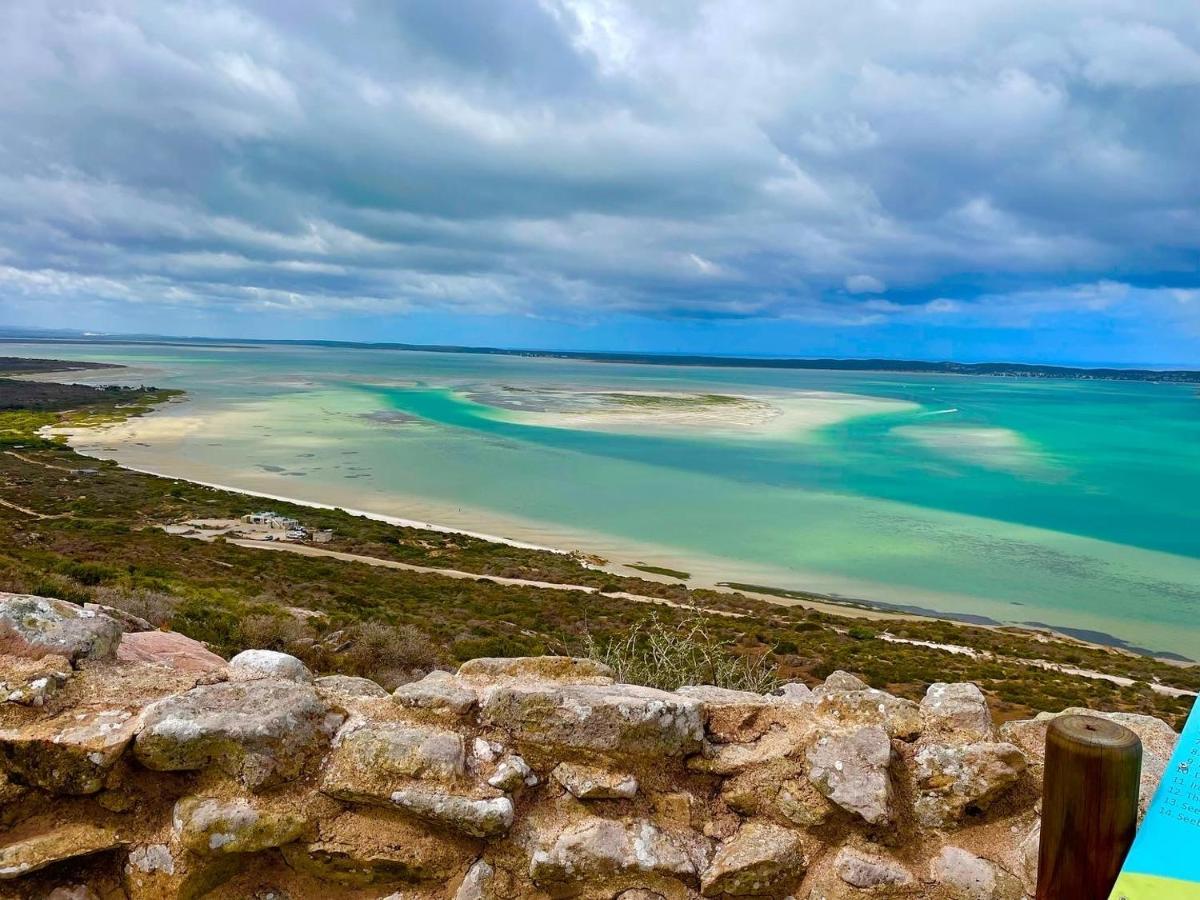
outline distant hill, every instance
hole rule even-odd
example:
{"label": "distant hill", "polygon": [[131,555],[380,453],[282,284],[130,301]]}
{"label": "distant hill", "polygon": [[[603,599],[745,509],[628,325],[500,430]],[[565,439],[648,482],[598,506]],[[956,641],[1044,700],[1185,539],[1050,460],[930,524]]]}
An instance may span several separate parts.
{"label": "distant hill", "polygon": [[1100,368],[1002,362],[973,363],[875,358],[862,359],[765,357],[655,353],[568,351],[396,343],[307,340],[257,340],[169,337],[149,335],[123,335],[93,336],[80,333],[68,338],[60,332],[39,334],[0,329],[0,342],[76,344],[147,344],[163,346],[302,346],[498,355],[648,365],[698,366],[724,368],[754,368],[964,375],[995,377],[1020,377],[1200,384],[1200,370],[1184,370],[1104,367]]}

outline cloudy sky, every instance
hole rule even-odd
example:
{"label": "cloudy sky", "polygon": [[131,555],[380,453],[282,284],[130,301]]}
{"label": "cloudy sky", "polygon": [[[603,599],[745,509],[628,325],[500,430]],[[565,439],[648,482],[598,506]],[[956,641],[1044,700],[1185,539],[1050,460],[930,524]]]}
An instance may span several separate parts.
{"label": "cloudy sky", "polygon": [[1200,364],[1200,7],[1195,0],[448,0],[201,0],[3,0],[0,4],[0,325],[227,336],[338,338],[568,348]]}

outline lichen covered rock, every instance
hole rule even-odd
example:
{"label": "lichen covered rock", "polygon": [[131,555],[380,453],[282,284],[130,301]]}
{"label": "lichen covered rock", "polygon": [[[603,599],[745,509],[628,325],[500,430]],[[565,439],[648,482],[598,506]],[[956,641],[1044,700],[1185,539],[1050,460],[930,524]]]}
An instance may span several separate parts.
{"label": "lichen covered rock", "polygon": [[945,827],[959,820],[969,807],[983,811],[999,796],[1015,784],[1026,767],[1025,757],[1017,747],[1009,743],[979,742],[965,745],[929,745],[921,748],[915,755],[915,776],[920,794],[915,803],[916,815],[922,824],[935,827]]}
{"label": "lichen covered rock", "polygon": [[892,819],[893,786],[890,775],[891,747],[887,734],[879,726],[869,726],[821,737],[808,751],[809,779],[819,792],[842,808],[859,816],[869,824],[885,824]]}
{"label": "lichen covered rock", "polygon": [[176,803],[173,812],[173,830],[183,846],[196,853],[250,853],[281,846],[297,839],[303,834],[307,823],[304,816],[286,809],[269,809],[242,798],[223,800],[214,798],[186,797]]}
{"label": "lichen covered rock", "polygon": [[484,724],[510,732],[515,742],[544,750],[590,750],[617,756],[652,757],[681,757],[700,749],[703,736],[702,705],[696,700],[650,688],[627,685],[566,684],[519,681],[494,685],[483,692],[481,711]]}
{"label": "lichen covered rock", "polygon": [[107,659],[113,656],[121,639],[122,629],[117,622],[107,616],[59,599],[0,592],[0,645],[6,653],[33,658],[51,654],[64,657],[72,664],[81,659]]}
{"label": "lichen covered rock", "polygon": [[270,786],[294,778],[323,751],[334,729],[342,721],[319,697],[312,687],[285,681],[259,680],[205,685],[149,705],[142,714],[142,729],[135,739],[134,751],[138,761],[149,768],[164,771],[184,771],[216,766],[252,789]]}
{"label": "lichen covered rock", "polygon": [[107,774],[131,742],[139,723],[134,711],[118,707],[75,710],[22,728],[0,730],[0,752],[8,769],[27,783],[57,794],[94,794],[102,789]]}
{"label": "lichen covered rock", "polygon": [[599,818],[590,818],[566,828],[533,851],[530,867],[530,876],[538,885],[596,880],[611,876],[639,873],[678,877],[696,876],[696,866],[683,847],[650,821],[622,822]]}
{"label": "lichen covered rock", "polygon": [[701,880],[702,892],[706,897],[726,894],[734,896],[781,896],[804,875],[806,864],[799,834],[793,830],[769,824],[753,823],[743,826],[732,839],[720,847]]}

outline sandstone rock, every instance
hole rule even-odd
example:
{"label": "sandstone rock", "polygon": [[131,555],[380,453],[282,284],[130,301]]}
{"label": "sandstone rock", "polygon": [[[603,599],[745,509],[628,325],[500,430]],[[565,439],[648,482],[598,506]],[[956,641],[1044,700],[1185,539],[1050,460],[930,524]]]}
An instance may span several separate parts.
{"label": "sandstone rock", "polygon": [[815,703],[817,698],[813,691],[809,686],[802,682],[791,682],[783,685],[776,691],[776,695],[786,702],[807,703]]}
{"label": "sandstone rock", "polygon": [[338,698],[383,698],[389,696],[387,690],[370,679],[355,676],[337,675],[331,675],[314,679],[314,684],[320,692],[328,694]]}
{"label": "sandstone rock", "polygon": [[112,619],[63,600],[0,592],[0,649],[13,655],[37,658],[50,654],[66,657],[72,664],[80,659],[107,659],[113,656],[122,635],[121,626]]}
{"label": "sandstone rock", "polygon": [[477,658],[464,663],[458,670],[458,677],[469,680],[495,681],[499,679],[522,679],[551,681],[566,684],[611,684],[614,677],[612,669],[604,664],[590,659],[554,656],[536,657],[492,658]]}
{"label": "sandstone rock", "polygon": [[835,872],[842,881],[856,888],[867,890],[889,887],[908,887],[915,884],[915,879],[911,872],[898,862],[879,855],[866,853],[850,847],[843,847],[836,856],[833,864]]}
{"label": "sandstone rock", "polygon": [[761,737],[748,743],[706,744],[701,753],[689,757],[686,762],[687,768],[692,771],[715,775],[728,776],[752,770],[803,750],[810,742],[815,729],[811,724],[804,725],[794,722],[787,726],[770,730]]}
{"label": "sandstone rock", "polygon": [[251,649],[235,655],[229,662],[229,676],[232,681],[270,678],[303,683],[311,683],[313,679],[312,673],[302,661],[292,655],[271,650]]}
{"label": "sandstone rock", "polygon": [[403,811],[422,819],[474,837],[489,837],[504,833],[511,827],[514,816],[514,807],[509,797],[497,796],[479,798],[456,794],[424,786],[416,786],[393,791],[390,801]]}
{"label": "sandstone rock", "polygon": [[748,823],[741,828],[734,837],[720,848],[701,880],[701,891],[706,896],[725,894],[736,896],[760,895],[781,896],[805,873],[806,862],[798,833],[775,825],[756,823]]}
{"label": "sandstone rock", "polygon": [[197,856],[167,843],[142,843],[131,848],[123,868],[125,896],[132,900],[196,900],[207,895],[234,874],[241,865],[239,857],[232,855]]}
{"label": "sandstone rock", "polygon": [[922,824],[932,827],[945,827],[959,820],[968,808],[986,809],[991,802],[1014,784],[1026,768],[1025,757],[1017,747],[1008,743],[979,742],[963,746],[938,744],[924,746],[914,755],[915,776],[920,794],[915,803],[917,817]]}
{"label": "sandstone rock", "polygon": [[79,885],[60,886],[55,888],[46,896],[46,900],[100,900],[99,896],[86,885],[78,884]]}
{"label": "sandstone rock", "polygon": [[65,657],[54,655],[47,655],[35,660],[22,657],[0,656],[0,701],[35,707],[43,706],[71,676],[71,665]]}
{"label": "sandstone rock", "polygon": [[1091,715],[1109,719],[1134,731],[1142,741],[1143,751],[1139,806],[1140,812],[1144,814],[1157,788],[1178,739],[1178,734],[1165,722],[1154,717],[1136,714],[1100,712],[1082,708],[1069,708],[1057,713],[1040,713],[1036,719],[1012,721],[1001,726],[999,733],[1001,740],[1013,743],[1023,751],[1031,765],[1041,766],[1044,762],[1045,736],[1050,720],[1062,715]]}
{"label": "sandstone rock", "polygon": [[81,823],[74,823],[60,826],[52,830],[14,842],[0,848],[0,880],[16,878],[41,869],[58,862],[116,849],[125,844],[112,829]]}
{"label": "sandstone rock", "polygon": [[538,780],[524,759],[517,755],[507,755],[501,760],[494,773],[486,780],[489,785],[502,791],[511,792],[523,786],[532,786],[537,784]]}
{"label": "sandstone rock", "polygon": [[824,682],[812,692],[819,697],[832,692],[861,691],[871,689],[868,684],[856,676],[842,670],[836,670],[827,677]]}
{"label": "sandstone rock", "polygon": [[[365,811],[354,810],[319,820],[319,835],[315,841],[286,843],[280,849],[289,867],[325,883],[362,886],[380,882],[449,882],[460,877],[478,855],[477,842],[430,828],[390,810],[373,808]],[[320,893],[300,894],[296,898],[342,896],[342,892],[334,888]],[[396,896],[409,898],[411,893],[401,892]]]}
{"label": "sandstone rock", "polygon": [[823,824],[829,817],[834,809],[831,803],[808,779],[792,779],[782,783],[773,801],[775,811],[789,821],[801,827],[813,827]]}
{"label": "sandstone rock", "polygon": [[632,774],[616,772],[593,766],[571,763],[561,763],[551,772],[551,776],[564,788],[577,798],[584,800],[611,799],[629,799],[636,795],[638,790],[638,781]]}
{"label": "sandstone rock", "polygon": [[809,778],[818,791],[841,807],[860,816],[869,824],[883,824],[891,821],[893,790],[890,775],[891,746],[887,734],[879,726],[867,726],[850,732],[838,733],[820,738],[808,751]]}
{"label": "sandstone rock", "polygon": [[756,740],[771,730],[810,720],[812,716],[791,700],[748,692],[731,690],[709,686],[686,686],[679,689],[676,694],[700,701],[703,706],[706,731],[711,740],[721,743],[745,743]]}
{"label": "sandstone rock", "polygon": [[649,873],[677,877],[696,876],[696,866],[683,848],[649,821],[626,823],[593,817],[569,826],[550,841],[543,841],[533,853],[530,866],[530,877],[538,884],[590,882],[612,876],[636,873]]}
{"label": "sandstone rock", "polygon": [[508,730],[516,741],[540,749],[573,749],[597,751],[617,756],[650,757],[683,756],[700,749],[703,736],[702,707],[698,701],[656,689],[626,685],[565,684],[516,681],[487,687],[482,696],[482,719],[484,724]]}
{"label": "sandstone rock", "polygon": [[355,717],[344,725],[334,739],[332,752],[326,761],[321,791],[340,799],[361,802],[389,803],[398,781],[416,778],[450,781],[464,775],[464,746],[462,737],[456,732],[419,725],[389,722],[371,722]]}
{"label": "sandstone rock", "polygon": [[142,730],[135,739],[134,753],[143,766],[160,771],[180,771],[200,769],[215,765],[253,790],[280,783],[298,775],[310,760],[323,750],[332,732],[341,722],[310,686],[272,679],[200,686],[149,705],[142,714]]}
{"label": "sandstone rock", "polygon": [[125,610],[110,606],[91,602],[86,602],[82,604],[84,611],[105,615],[117,622],[125,633],[147,632],[156,630],[156,626],[145,619]]}
{"label": "sandstone rock", "polygon": [[478,859],[468,871],[454,896],[454,900],[491,900],[492,894],[491,887],[495,876],[494,868],[482,859]]}
{"label": "sandstone rock", "polygon": [[[880,725],[884,728],[890,738],[908,740],[920,734],[923,725],[920,710],[916,703],[881,691],[869,688],[858,690],[834,690],[822,685],[813,692],[817,697],[816,711],[819,716],[841,727]],[[845,679],[838,679],[837,684],[845,683]]]}
{"label": "sandstone rock", "polygon": [[928,689],[920,705],[925,732],[937,734],[943,739],[952,737],[966,742],[991,740],[993,736],[992,720],[985,696],[977,686],[971,683],[933,683]]}
{"label": "sandstone rock", "polygon": [[958,847],[947,846],[932,860],[930,868],[931,876],[942,885],[953,900],[1022,900],[1025,892],[1017,879],[994,864]]}
{"label": "sandstone rock", "polygon": [[623,891],[616,897],[616,900],[666,900],[665,896],[657,892],[640,888],[636,888]]}
{"label": "sandstone rock", "polygon": [[396,702],[407,708],[427,710],[442,715],[460,717],[470,712],[478,704],[476,691],[449,673],[438,670],[434,670],[418,681],[398,687],[392,695]]}
{"label": "sandstone rock", "polygon": [[51,792],[62,794],[92,794],[101,790],[108,772],[128,746],[138,726],[137,716],[128,709],[101,708],[69,711],[19,729],[0,729],[0,751],[10,771],[18,774],[23,781]]}
{"label": "sandstone rock", "polygon": [[224,659],[210,650],[202,643],[175,632],[153,631],[124,633],[116,652],[117,659],[126,662],[154,663],[184,672],[205,673],[222,669],[227,664]]}
{"label": "sandstone rock", "polygon": [[173,826],[180,843],[188,849],[201,854],[218,853],[250,853],[281,846],[297,839],[303,834],[307,823],[304,817],[294,812],[261,808],[245,799],[222,800],[214,798],[186,797],[176,803],[173,812]]}

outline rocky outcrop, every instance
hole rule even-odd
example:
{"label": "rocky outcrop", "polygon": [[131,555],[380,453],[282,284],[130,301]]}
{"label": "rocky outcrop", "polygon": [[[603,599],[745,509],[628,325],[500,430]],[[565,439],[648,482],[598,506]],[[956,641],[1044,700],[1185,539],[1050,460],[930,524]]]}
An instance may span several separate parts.
{"label": "rocky outcrop", "polygon": [[[797,900],[914,897],[948,900],[1021,900],[1032,885],[1045,718],[993,727],[986,700],[974,685],[934,684],[920,705],[877,691],[849,673],[836,673],[813,690],[797,684],[771,696],[696,685],[671,692],[623,684],[601,663],[557,657],[472,660],[455,673],[435,672],[390,694],[368,679],[314,675],[296,659],[278,653],[248,652],[227,663],[176,666],[166,658],[114,653],[113,619],[56,602],[18,596],[2,609],[32,612],[0,658],[0,897],[113,898],[329,898],[333,900],[513,900],[526,897],[658,900],[711,897],[793,897]],[[1144,791],[1152,791],[1176,737],[1164,723],[1144,717],[1121,717],[1144,737],[1148,762]]]}

